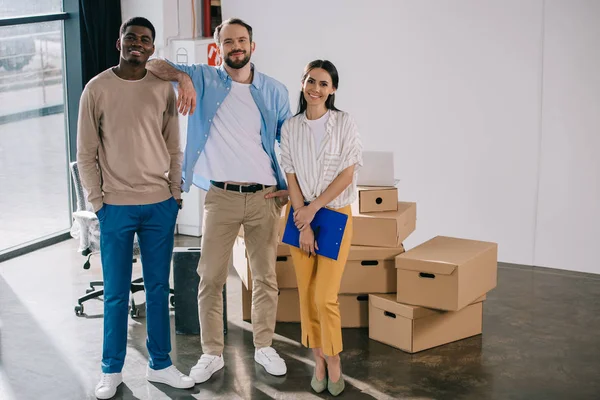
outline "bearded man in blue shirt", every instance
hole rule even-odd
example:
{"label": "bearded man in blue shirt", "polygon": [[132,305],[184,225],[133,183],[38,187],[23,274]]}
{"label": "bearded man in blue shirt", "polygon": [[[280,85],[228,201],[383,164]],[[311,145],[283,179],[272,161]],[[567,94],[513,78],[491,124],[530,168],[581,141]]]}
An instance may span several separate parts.
{"label": "bearded man in blue shirt", "polygon": [[256,361],[269,373],[277,376],[286,374],[287,368],[284,361],[271,346],[275,327],[278,293],[275,268],[279,221],[282,207],[288,202],[287,184],[276,157],[275,144],[280,141],[280,130],[285,120],[291,117],[288,92],[283,84],[257,71],[250,60],[256,44],[252,41],[252,28],[241,19],[229,19],[216,28],[214,36],[223,63],[218,68],[204,64],[182,65],[162,60],[151,60],[146,67],[160,78],[178,83],[178,109],[184,115],[189,114],[187,138],[184,154],[182,190],[187,192],[192,184],[208,191],[205,201],[201,257],[198,268],[200,279],[198,299],[201,332],[202,354],[197,364],[191,369],[190,376],[197,383],[203,383],[224,366],[223,352],[224,342],[222,315],[222,287],[226,283],[230,256],[239,228],[243,226],[247,253],[252,275],[252,319]]}

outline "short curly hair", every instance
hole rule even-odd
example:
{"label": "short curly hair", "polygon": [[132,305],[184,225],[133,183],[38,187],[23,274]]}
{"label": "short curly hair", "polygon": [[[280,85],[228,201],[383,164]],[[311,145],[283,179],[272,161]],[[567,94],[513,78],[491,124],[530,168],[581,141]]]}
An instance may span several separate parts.
{"label": "short curly hair", "polygon": [[120,35],[123,35],[129,26],[140,26],[148,28],[152,34],[152,41],[154,42],[156,36],[156,32],[154,27],[152,23],[148,19],[141,17],[133,17],[123,22],[120,28]]}

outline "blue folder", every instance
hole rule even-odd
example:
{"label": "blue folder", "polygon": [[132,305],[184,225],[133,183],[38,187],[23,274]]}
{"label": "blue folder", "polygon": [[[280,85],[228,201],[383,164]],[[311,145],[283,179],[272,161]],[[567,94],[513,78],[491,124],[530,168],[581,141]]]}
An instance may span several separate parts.
{"label": "blue folder", "polygon": [[[348,217],[347,215],[327,208],[321,208],[316,214],[311,224],[319,250],[315,250],[316,254],[336,260],[338,259],[339,252]],[[300,232],[295,225],[293,217],[294,210],[291,205],[282,240],[283,243],[299,248],[299,240]]]}

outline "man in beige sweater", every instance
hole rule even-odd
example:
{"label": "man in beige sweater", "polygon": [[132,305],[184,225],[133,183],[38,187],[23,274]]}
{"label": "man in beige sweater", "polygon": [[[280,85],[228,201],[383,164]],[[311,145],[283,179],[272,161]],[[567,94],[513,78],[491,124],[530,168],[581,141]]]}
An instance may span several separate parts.
{"label": "man in beige sweater", "polygon": [[154,51],[155,29],[147,19],[136,17],[123,23],[117,45],[120,52],[120,64],[101,73],[87,84],[81,97],[78,126],[77,159],[82,181],[100,224],[100,241],[104,288],[104,333],[102,363],[102,377],[95,391],[97,399],[109,399],[115,395],[117,387],[122,381],[122,372],[127,346],[128,309],[132,269],[132,257],[134,234],[138,235],[141,253],[146,300],[149,362],[146,377],[149,381],[164,383],[177,388],[191,388],[195,382],[177,370],[170,360],[170,323],[168,306],[170,262],[173,247],[175,223],[181,203],[181,174],[182,154],[180,147],[178,120],[174,90],[170,83],[160,80],[146,69],[146,62]]}

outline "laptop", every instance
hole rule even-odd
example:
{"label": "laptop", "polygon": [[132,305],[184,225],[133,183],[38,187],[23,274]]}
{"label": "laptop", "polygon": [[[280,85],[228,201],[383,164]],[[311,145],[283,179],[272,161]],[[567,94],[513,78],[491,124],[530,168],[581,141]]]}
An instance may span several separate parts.
{"label": "laptop", "polygon": [[358,172],[357,182],[358,186],[395,186],[399,180],[394,179],[394,157],[393,152],[379,151],[363,151],[363,165]]}

